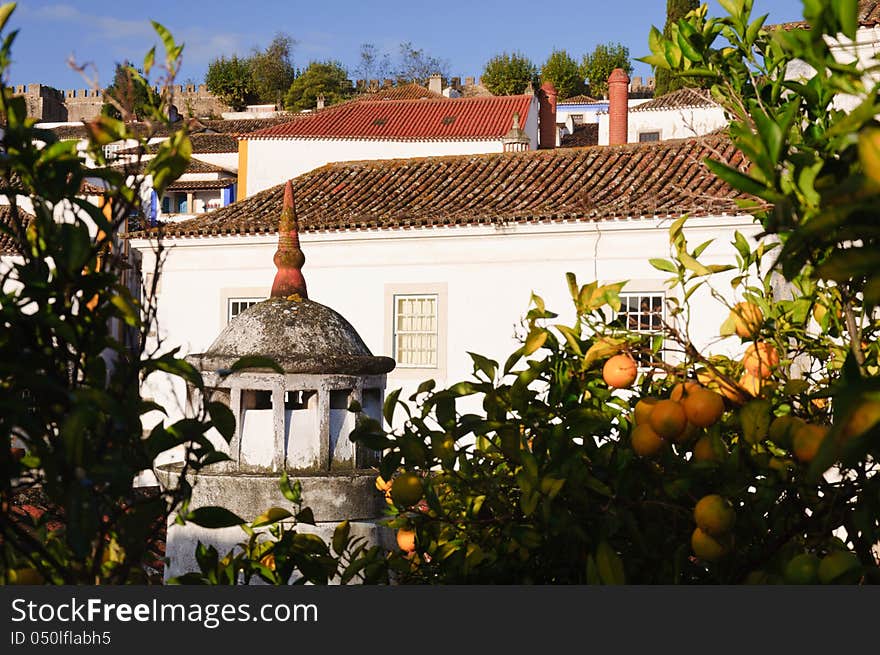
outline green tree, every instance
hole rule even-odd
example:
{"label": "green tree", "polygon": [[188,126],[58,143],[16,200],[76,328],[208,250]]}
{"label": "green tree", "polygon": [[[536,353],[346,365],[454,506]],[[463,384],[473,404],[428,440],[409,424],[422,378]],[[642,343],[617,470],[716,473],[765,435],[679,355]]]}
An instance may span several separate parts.
{"label": "green tree", "polygon": [[622,68],[629,76],[633,70],[628,48],[620,44],[608,43],[597,45],[593,52],[583,57],[581,65],[581,77],[587,81],[589,94],[598,97],[603,97],[607,94],[608,88],[607,81],[612,71],[616,68]]}
{"label": "green tree", "polygon": [[523,94],[530,82],[536,88],[538,84],[538,70],[534,63],[524,55],[517,52],[509,53],[505,52],[492,58],[486,63],[481,78],[481,82],[493,95],[510,95]]}
{"label": "green tree", "polygon": [[586,88],[580,67],[565,50],[554,50],[541,69],[541,82],[550,82],[554,85],[561,99],[567,98],[585,93]]}
{"label": "green tree", "polygon": [[158,104],[158,96],[155,91],[146,81],[143,76],[143,71],[136,68],[129,61],[116,65],[113,81],[104,91],[104,101],[101,112],[103,115],[129,122],[142,120],[150,114],[150,109]]}
{"label": "green tree", "polygon": [[295,71],[291,58],[292,51],[295,41],[288,35],[279,33],[263,51],[255,50],[248,60],[248,65],[250,69],[254,95],[260,103],[281,105],[285,94],[295,79]]}
{"label": "green tree", "polygon": [[[657,97],[686,86],[693,86],[696,82],[693,78],[689,80],[675,75],[668,69],[660,67],[655,70],[655,96]],[[672,33],[672,26],[677,24],[679,20],[684,19],[689,12],[696,9],[700,6],[699,0],[667,0],[667,17],[663,33],[668,38]]]}
{"label": "green tree", "polygon": [[248,61],[234,55],[228,58],[222,56],[210,62],[206,73],[205,82],[207,89],[213,94],[236,111],[240,111],[256,100],[253,77]]}
{"label": "green tree", "polygon": [[324,62],[313,62],[292,82],[285,98],[284,105],[286,109],[296,111],[315,108],[318,96],[323,94],[326,105],[333,104],[350,97],[353,91],[347,72],[339,62],[331,61]]}

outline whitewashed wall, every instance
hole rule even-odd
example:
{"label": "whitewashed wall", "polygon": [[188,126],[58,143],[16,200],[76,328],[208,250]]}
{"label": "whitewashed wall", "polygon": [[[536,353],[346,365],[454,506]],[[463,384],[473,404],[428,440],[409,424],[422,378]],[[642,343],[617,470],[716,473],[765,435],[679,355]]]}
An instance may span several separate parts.
{"label": "whitewashed wall", "polygon": [[[441,386],[467,378],[473,369],[467,350],[503,361],[517,346],[515,334],[533,291],[544,298],[549,309],[560,314],[560,321],[571,323],[574,315],[564,273],[573,271],[581,284],[597,279],[607,282],[630,279],[629,291],[663,291],[667,275],[650,267],[648,258],[669,256],[668,219],[641,219],[582,224],[449,228],[302,235],[306,257],[305,274],[311,299],[334,308],[352,323],[374,354],[392,355],[387,346],[392,319],[386,309],[386,284],[407,284],[411,289],[447,286],[447,358],[445,374],[425,369],[410,371],[398,369],[388,375],[388,388],[414,389],[422,380],[435,377]],[[171,240],[159,293],[159,335],[168,347],[182,346],[184,354],[206,350],[226,324],[226,296],[267,295],[275,273],[272,260],[277,240],[269,237],[209,237]],[[737,228],[747,236],[758,232],[749,216],[691,219],[685,232],[693,247],[713,237],[717,241],[702,255],[707,263],[734,263],[733,233]],[[695,343],[714,352],[738,353],[741,348],[735,340],[719,341],[717,335],[727,311],[705,292],[694,295],[695,319],[690,328]],[[157,380],[146,391],[164,404],[176,405],[164,382]],[[133,246],[144,250],[144,271],[152,270],[152,254],[145,241],[133,241]],[[722,294],[730,297],[729,276],[720,275],[713,286]]]}
{"label": "whitewashed wall", "polygon": [[[707,134],[728,124],[722,107],[704,107],[667,110],[650,110],[628,113],[628,143],[638,143],[640,132],[661,131],[660,141],[673,139],[690,138]],[[598,115],[599,131],[599,145],[609,145],[609,113],[602,113]]]}

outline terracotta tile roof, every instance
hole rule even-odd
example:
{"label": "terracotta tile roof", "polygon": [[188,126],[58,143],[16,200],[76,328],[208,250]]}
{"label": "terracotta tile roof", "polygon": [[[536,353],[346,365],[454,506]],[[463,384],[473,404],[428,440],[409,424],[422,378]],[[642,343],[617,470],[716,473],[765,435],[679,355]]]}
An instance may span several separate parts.
{"label": "terracotta tile roof", "polygon": [[699,107],[712,107],[719,106],[711,97],[708,91],[702,89],[688,88],[683,88],[669,93],[636,106],[630,109],[630,112],[640,112],[656,110],[666,110]]}
{"label": "terracotta tile roof", "polygon": [[600,100],[586,95],[579,95],[557,101],[557,105],[570,104],[592,104],[604,102]]}
{"label": "terracotta tile roof", "polygon": [[201,127],[197,127],[191,132],[211,132],[236,136],[249,133],[302,118],[302,114],[290,112],[278,116],[266,118],[219,120],[202,120],[198,122]]}
{"label": "terracotta tile roof", "polygon": [[[204,161],[192,156],[183,174],[227,173],[234,173],[225,168]],[[125,169],[128,174],[140,174],[144,172],[149,162],[148,158],[138,162],[120,163],[113,164],[113,169]]]}
{"label": "terracotta tile roof", "polygon": [[588,123],[575,127],[573,133],[563,136],[561,143],[561,147],[574,147],[593,146],[598,145],[599,129],[598,123]]}
{"label": "terracotta tile roof", "polygon": [[[4,230],[0,230],[0,255],[13,255],[20,252],[19,244],[20,239]],[[0,225],[15,231],[15,223],[13,219],[13,213],[10,205],[0,205]],[[22,223],[22,227],[26,228],[29,223],[34,219],[33,215],[18,208],[18,216]]]}
{"label": "terracotta tile roof", "polygon": [[248,139],[307,138],[426,139],[480,139],[501,138],[511,129],[514,112],[519,113],[522,122],[526,120],[532,96],[521,95],[492,97],[420,100],[357,101],[335,106],[315,114],[309,119],[299,120],[251,133]]}
{"label": "terracotta tile roof", "polygon": [[196,190],[219,189],[226,188],[236,183],[236,177],[216,180],[192,180],[176,181],[166,187],[168,191],[185,191]]}
{"label": "terracotta tile roof", "polygon": [[444,95],[431,91],[425,87],[415,83],[402,84],[402,85],[387,87],[382,87],[374,91],[369,91],[358,96],[357,100],[407,100],[430,99],[447,99]]}
{"label": "terracotta tile roof", "polygon": [[[208,133],[197,133],[190,135],[193,154],[224,153],[238,153],[238,141],[236,137],[228,134]],[[149,144],[146,148],[136,147],[119,151],[119,154],[135,155],[142,154],[156,154],[160,146],[160,143]]]}
{"label": "terracotta tile roof", "polygon": [[[739,168],[745,166],[742,154],[725,138],[696,138],[658,144],[568,149],[329,164],[292,180],[301,228],[306,231],[420,227],[425,226],[491,224],[502,222],[592,221],[622,217],[731,214],[740,212],[736,200],[744,197],[708,171],[703,162],[709,155]],[[221,209],[165,227],[165,236],[178,237],[235,234],[275,234],[282,205],[283,184]]]}

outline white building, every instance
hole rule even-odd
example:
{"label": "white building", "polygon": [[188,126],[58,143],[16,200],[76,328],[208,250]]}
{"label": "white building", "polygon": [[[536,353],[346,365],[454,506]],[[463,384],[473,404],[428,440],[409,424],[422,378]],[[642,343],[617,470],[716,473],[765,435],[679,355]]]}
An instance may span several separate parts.
{"label": "white building", "polygon": [[[750,216],[739,214],[735,193],[707,170],[702,159],[722,153],[730,165],[741,166],[744,160],[728,141],[716,137],[672,143],[331,164],[293,179],[310,297],[337,309],[348,318],[374,354],[394,357],[398,367],[388,375],[388,387],[409,390],[430,377],[442,386],[467,378],[473,370],[468,351],[502,360],[517,347],[516,336],[533,292],[543,297],[562,322],[571,322],[574,313],[564,273],[575,272],[580,282],[630,280],[626,290],[633,312],[647,298],[660,308],[668,291],[663,282],[669,276],[654,269],[647,260],[671,255],[667,228],[674,219],[689,213],[686,235],[695,244],[716,239],[704,255],[708,263],[730,263],[735,252],[731,244],[735,229],[749,236],[760,231]],[[181,346],[184,354],[204,351],[234,314],[269,295],[283,188],[278,185],[223,209],[165,227],[167,258],[162,274],[158,302],[158,335],[167,347]],[[698,308],[691,335],[700,347],[723,349],[716,337],[727,312],[705,292],[692,298]],[[143,269],[149,276],[154,260],[153,243],[142,233],[130,242],[143,256]],[[184,406],[158,381],[146,391],[167,407]],[[731,295],[726,277],[715,286],[721,294]]]}
{"label": "white building", "polygon": [[[239,140],[239,176],[238,199],[242,199],[332,162],[491,153],[505,151],[504,138],[514,125],[514,114],[518,114],[520,127],[529,137],[531,150],[539,148],[539,95],[528,94],[519,96],[388,100],[359,99],[330,107],[290,122],[247,134]],[[547,119],[555,125],[555,116]]]}

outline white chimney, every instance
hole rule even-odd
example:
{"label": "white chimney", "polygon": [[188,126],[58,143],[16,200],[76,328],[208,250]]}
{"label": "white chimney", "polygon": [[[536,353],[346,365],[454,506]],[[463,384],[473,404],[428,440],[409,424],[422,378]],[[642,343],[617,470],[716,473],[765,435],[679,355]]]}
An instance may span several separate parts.
{"label": "white chimney", "polygon": [[428,88],[430,92],[438,94],[442,94],[442,78],[440,74],[435,73],[430,76],[428,82]]}

